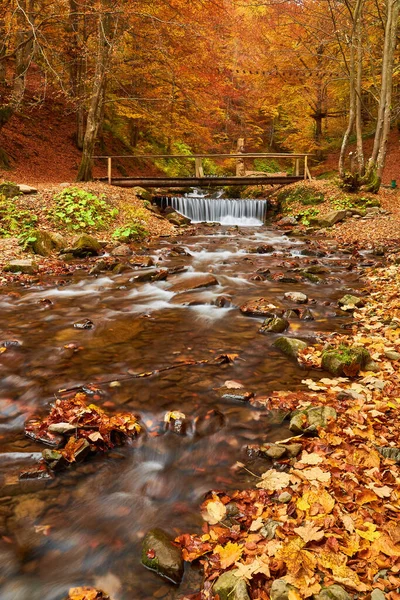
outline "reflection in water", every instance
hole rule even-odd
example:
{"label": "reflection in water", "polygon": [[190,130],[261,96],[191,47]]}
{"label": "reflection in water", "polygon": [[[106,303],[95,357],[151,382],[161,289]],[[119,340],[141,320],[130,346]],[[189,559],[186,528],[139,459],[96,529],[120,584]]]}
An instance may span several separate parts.
{"label": "reflection in water", "polygon": [[[147,250],[160,267],[188,266],[191,271],[169,276],[166,281],[150,283],[132,282],[132,272],[94,279],[75,278],[61,287],[49,278],[40,288],[14,289],[15,294],[0,297],[3,318],[0,341],[17,340],[21,344],[9,347],[0,358],[0,431],[2,446],[0,457],[2,499],[0,505],[0,600],[62,600],[70,586],[100,584],[117,600],[149,599],[154,596],[175,599],[196,588],[201,576],[195,568],[188,569],[179,592],[140,566],[140,542],[147,529],[158,525],[176,534],[202,526],[198,508],[204,494],[212,488],[244,488],[253,478],[234,464],[246,459],[246,444],[277,440],[287,436],[285,428],[273,424],[267,413],[249,406],[221,401],[214,391],[228,380],[240,381],[247,389],[264,396],[274,389],[299,388],[302,379],[311,376],[271,348],[273,337],[257,334],[261,319],[244,317],[237,308],[247,300],[263,296],[277,306],[289,307],[283,293],[294,290],[308,293],[315,321],[292,320],[291,333],[312,340],[317,330],[335,331],[347,317],[336,315],[334,303],[345,286],[353,285],[357,277],[329,257],[318,259],[342,285],[327,277],[325,284],[289,284],[251,279],[258,270],[289,271],[317,263],[317,258],[293,257],[305,244],[263,229],[230,232],[226,228],[204,229],[197,237],[180,239],[188,255],[168,256],[174,247],[169,239],[154,243]],[[46,412],[55,392],[60,388],[121,377],[125,374],[149,371],[189,359],[207,359],[222,352],[240,355],[233,365],[206,365],[176,369],[151,378],[126,381],[118,387],[105,386],[99,403],[111,410],[120,408],[139,414],[146,430],[138,441],[62,473],[52,482],[18,482],[19,469],[31,466],[43,448],[23,436],[23,421],[36,412]],[[185,412],[189,424],[186,436],[165,432],[163,418],[169,409]],[[219,284],[205,289],[190,290],[190,281],[212,271]],[[250,251],[261,243],[274,244],[275,254],[259,255]],[[89,317],[96,326],[91,330],[74,330],[73,323]],[[230,305],[219,309],[217,299],[221,296],[230,296]],[[185,292],[173,292],[174,285],[185,282]],[[251,465],[251,470],[265,470],[265,465]],[[53,300],[50,306],[39,301],[44,298]],[[213,408],[211,420],[204,417]]]}

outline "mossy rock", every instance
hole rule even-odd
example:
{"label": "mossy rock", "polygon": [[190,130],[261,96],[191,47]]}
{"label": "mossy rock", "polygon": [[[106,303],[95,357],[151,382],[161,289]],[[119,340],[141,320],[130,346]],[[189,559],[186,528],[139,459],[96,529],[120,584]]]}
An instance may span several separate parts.
{"label": "mossy rock", "polygon": [[59,234],[50,232],[43,230],[35,230],[31,232],[30,237],[33,241],[31,241],[29,245],[34,253],[45,257],[49,256],[53,250],[60,250],[66,246],[65,239]]}
{"label": "mossy rock", "polygon": [[337,416],[336,410],[329,406],[311,406],[305,409],[294,411],[291,416],[289,427],[291,431],[297,434],[313,434],[317,433],[319,427],[326,428],[331,419],[336,420]]}
{"label": "mossy rock", "polygon": [[340,586],[336,584],[330,586],[321,590],[321,592],[317,595],[313,596],[314,600],[351,600],[351,596],[347,593],[345,589]]}
{"label": "mossy rock", "polygon": [[101,244],[95,238],[91,236],[86,234],[82,234],[75,240],[74,244],[71,249],[66,250],[66,253],[72,253],[76,257],[83,258],[85,257],[98,255],[101,249]]}
{"label": "mossy rock", "polygon": [[220,600],[250,600],[247,589],[247,586],[244,580],[235,576],[236,569],[224,573],[218,578],[213,587],[213,594],[219,596]]}
{"label": "mossy rock", "polygon": [[33,260],[25,259],[17,259],[11,261],[5,265],[3,269],[5,272],[20,273],[24,274],[33,275],[38,272],[38,265]]}
{"label": "mossy rock", "polygon": [[357,347],[351,348],[342,344],[340,347],[326,350],[322,353],[322,368],[334,376],[355,376],[372,360],[369,353],[364,347]]}
{"label": "mossy rock", "polygon": [[262,325],[259,330],[260,333],[281,333],[285,331],[289,326],[289,322],[286,318],[275,317],[266,319]]}
{"label": "mossy rock", "polygon": [[173,538],[167,533],[161,529],[153,529],[147,533],[143,541],[142,550],[142,564],[147,568],[153,571],[177,585],[181,582],[183,575],[184,568],[182,554],[181,550],[173,544]]}
{"label": "mossy rock", "polygon": [[271,600],[289,600],[289,593],[296,588],[290,584],[283,578],[273,581],[270,591],[269,595]]}
{"label": "mossy rock", "polygon": [[8,199],[16,197],[20,195],[20,190],[19,186],[13,183],[5,182],[4,183],[0,183],[0,196],[3,196]]}
{"label": "mossy rock", "polygon": [[307,347],[307,343],[302,340],[295,338],[281,336],[274,341],[273,346],[278,349],[283,353],[288,356],[293,358],[297,358],[299,352]]}
{"label": "mossy rock", "polygon": [[352,310],[355,308],[359,308],[364,307],[365,303],[364,299],[361,298],[352,294],[347,294],[337,301],[340,308],[342,308],[342,310]]}

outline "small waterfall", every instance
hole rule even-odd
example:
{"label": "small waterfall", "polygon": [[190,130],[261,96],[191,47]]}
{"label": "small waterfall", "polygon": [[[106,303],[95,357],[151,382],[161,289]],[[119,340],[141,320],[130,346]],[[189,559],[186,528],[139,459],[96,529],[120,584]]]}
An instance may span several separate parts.
{"label": "small waterfall", "polygon": [[170,198],[168,204],[180,213],[189,218],[195,223],[202,222],[217,222],[223,225],[258,226],[262,225],[264,221],[267,208],[267,200],[253,200],[210,198],[198,195],[188,195],[185,197],[178,197]]}

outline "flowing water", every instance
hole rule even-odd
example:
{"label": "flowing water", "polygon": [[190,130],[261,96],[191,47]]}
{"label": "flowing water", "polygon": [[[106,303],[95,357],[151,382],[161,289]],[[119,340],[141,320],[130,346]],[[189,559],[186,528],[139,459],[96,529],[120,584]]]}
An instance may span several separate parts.
{"label": "flowing water", "polygon": [[[71,585],[96,585],[111,592],[113,600],[177,599],[199,586],[200,572],[189,568],[179,590],[140,566],[140,542],[146,530],[159,525],[174,534],[199,530],[201,523],[198,507],[209,489],[233,489],[255,484],[253,476],[234,465],[238,460],[247,462],[246,445],[285,438],[288,430],[272,423],[267,412],[245,404],[219,400],[215,390],[229,380],[237,380],[260,397],[279,389],[304,389],[300,380],[315,375],[300,368],[270,346],[275,336],[258,334],[261,319],[243,316],[237,308],[247,300],[263,296],[278,306],[287,307],[291,304],[282,297],[286,291],[302,291],[308,294],[315,321],[292,320],[290,333],[313,341],[316,331],[336,331],[349,319],[334,307],[343,290],[357,286],[357,272],[352,270],[349,255],[331,254],[317,259],[300,255],[310,245],[265,228],[234,229],[201,227],[195,236],[152,243],[145,251],[160,267],[186,266],[188,271],[170,275],[166,281],[145,284],[132,280],[133,272],[95,278],[79,273],[66,280],[50,279],[27,289],[20,287],[0,291],[2,317],[0,341],[16,341],[0,357],[1,448],[0,557],[0,600],[62,600]],[[188,359],[207,359],[224,352],[239,355],[233,365],[188,366],[145,379],[130,380],[116,387],[105,386],[99,403],[111,410],[129,410],[139,415],[146,431],[136,442],[58,474],[53,481],[18,481],[18,473],[38,460],[43,446],[24,437],[23,422],[32,414],[46,414],[56,390],[84,383],[115,379],[129,372],[146,372]],[[293,284],[253,280],[256,270],[269,268],[273,274],[317,263],[328,266],[330,273],[323,285],[308,283]],[[164,431],[163,417],[171,409],[185,413],[190,424],[186,436]],[[219,280],[215,287],[180,293],[173,289],[178,282],[190,288],[193,280],[210,271]],[[225,417],[208,431],[201,427],[201,418],[211,409],[218,409]],[[89,317],[96,326],[91,330],[74,330],[73,322]],[[262,255],[248,252],[262,244],[273,244],[275,253]],[[213,303],[220,295],[231,295],[232,305],[220,308]],[[268,465],[250,465],[252,469],[266,470]]]}
{"label": "flowing water", "polygon": [[192,223],[210,222],[219,223],[226,226],[238,225],[241,226],[259,226],[263,225],[265,219],[267,208],[267,200],[231,199],[225,199],[221,198],[222,193],[218,191],[210,196],[205,196],[201,190],[196,190],[193,192],[189,193],[184,196],[165,199],[163,204],[172,206],[176,210],[185,216],[191,219]]}

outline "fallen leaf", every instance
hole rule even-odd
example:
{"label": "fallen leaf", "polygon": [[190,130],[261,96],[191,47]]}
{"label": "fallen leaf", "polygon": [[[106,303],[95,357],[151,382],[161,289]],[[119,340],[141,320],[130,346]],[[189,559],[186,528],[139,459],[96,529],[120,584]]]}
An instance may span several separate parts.
{"label": "fallen leaf", "polygon": [[202,516],[205,521],[211,525],[214,525],[218,523],[226,517],[226,508],[224,504],[218,499],[208,502],[206,506],[204,511],[202,512]]}
{"label": "fallen leaf", "polygon": [[311,541],[320,541],[325,535],[323,530],[314,523],[306,520],[305,525],[295,528],[294,527],[294,532],[298,534],[302,539],[303,541],[307,543]]}
{"label": "fallen leaf", "polygon": [[213,553],[219,555],[220,559],[220,564],[222,569],[226,569],[232,565],[239,560],[242,555],[243,551],[243,547],[235,543],[228,542],[225,546],[217,545],[214,549]]}
{"label": "fallen leaf", "polygon": [[289,474],[271,469],[261,475],[262,480],[256,484],[258,488],[260,488],[272,491],[280,490],[286,487],[290,484],[291,478]]}

